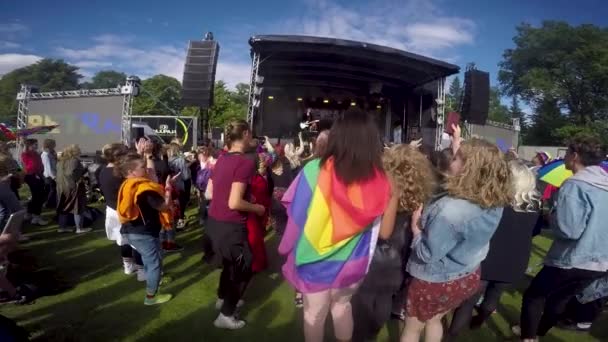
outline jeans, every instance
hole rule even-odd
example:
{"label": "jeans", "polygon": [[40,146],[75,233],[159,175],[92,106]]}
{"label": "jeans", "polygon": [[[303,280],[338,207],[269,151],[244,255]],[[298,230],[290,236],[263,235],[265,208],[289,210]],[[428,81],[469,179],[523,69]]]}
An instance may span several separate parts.
{"label": "jeans", "polygon": [[160,241],[164,242],[165,241],[174,242],[176,233],[175,229],[165,230],[166,229],[161,229],[160,234]]}
{"label": "jeans", "polygon": [[162,264],[160,244],[158,238],[150,235],[140,234],[126,234],[129,242],[136,251],[140,253],[143,263],[146,280],[146,290],[148,295],[155,295],[158,290],[161,277]]}
{"label": "jeans", "polygon": [[51,209],[55,209],[57,206],[57,199],[56,182],[53,178],[47,177],[44,179],[45,183],[45,191],[48,195],[47,194],[46,204],[46,208]]}
{"label": "jeans", "polygon": [[451,324],[448,331],[448,335],[453,341],[457,335],[465,329],[468,329],[471,325],[473,309],[483,294],[483,301],[477,310],[478,314],[473,321],[477,327],[487,320],[498,306],[502,294],[511,284],[502,282],[486,281],[481,281],[480,291],[461,304],[454,312]]}
{"label": "jeans", "polygon": [[542,270],[538,273],[524,294],[520,319],[522,339],[532,339],[538,336],[544,336],[558,321],[561,315],[563,314],[570,299],[579,293],[594,280],[604,275],[606,272],[600,272],[577,269],[562,269],[548,266],[544,266]]}
{"label": "jeans", "polygon": [[31,195],[31,199],[27,206],[27,210],[29,214],[36,215],[40,215],[42,210],[42,206],[47,199],[47,195],[45,191],[45,184],[40,175],[27,174],[24,178],[30,189]]}

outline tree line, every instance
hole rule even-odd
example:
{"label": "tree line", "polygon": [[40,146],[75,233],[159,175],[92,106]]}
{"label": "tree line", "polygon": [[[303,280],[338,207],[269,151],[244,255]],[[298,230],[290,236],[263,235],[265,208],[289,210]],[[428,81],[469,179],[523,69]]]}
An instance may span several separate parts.
{"label": "tree line", "polygon": [[[538,28],[525,23],[518,26],[513,48],[506,49],[499,64],[498,84],[490,89],[489,120],[511,124],[512,118],[519,118],[522,130],[521,137],[524,144],[535,145],[563,145],[568,138],[577,134],[597,135],[608,144],[608,29],[588,24],[576,26],[557,21],[545,21]],[[83,82],[78,68],[61,60],[43,59],[37,63],[8,73],[0,79],[0,121],[14,123],[17,109],[15,97],[21,83],[35,84],[43,91],[114,87],[125,82],[125,73],[110,70],[97,72],[89,81]],[[198,115],[197,108],[183,108],[180,104],[181,85],[179,81],[166,75],[157,75],[142,81],[142,86],[146,91],[135,100],[133,113],[143,115],[167,115],[176,112],[186,115]],[[231,119],[245,117],[247,104],[248,84],[238,84],[235,89],[229,89],[224,82],[218,81],[215,86],[215,104],[209,112],[210,126],[222,126]],[[447,99],[448,109],[458,109],[464,89],[457,76],[451,82]],[[521,103],[530,109],[531,113],[523,113]],[[502,101],[507,99],[510,105],[504,105]]]}
{"label": "tree line", "polygon": [[[558,21],[544,21],[540,27],[534,27],[528,24],[522,24],[517,27],[517,34],[513,39],[515,46],[506,50],[500,63],[498,77],[499,85],[490,89],[489,120],[510,123],[512,118],[520,118],[522,130],[520,135],[526,145],[563,145],[572,136],[581,134],[597,136],[608,145],[608,29],[588,24],[574,26]],[[459,77],[452,79],[447,97],[450,110],[458,108],[463,92]],[[520,100],[531,109],[530,113],[524,114],[520,106]],[[501,98],[511,98],[511,107],[506,106],[501,103]]]}
{"label": "tree line", "polygon": [[[37,63],[15,70],[4,75],[0,80],[0,121],[15,126],[17,109],[16,95],[23,83],[36,86],[40,92],[64,90],[111,88],[125,84],[127,74],[112,70],[99,71],[88,81],[82,82],[83,78],[78,67],[57,59],[42,59]],[[200,115],[198,108],[181,106],[181,83],[173,77],[160,74],[146,79],[141,82],[143,90],[134,100],[133,115],[172,115],[177,114],[189,116]],[[248,97],[249,85],[241,83],[236,85],[235,89],[231,89],[222,81],[217,81],[215,87],[213,108],[209,110],[209,127],[222,127],[229,121],[236,118],[244,118],[246,114]]]}

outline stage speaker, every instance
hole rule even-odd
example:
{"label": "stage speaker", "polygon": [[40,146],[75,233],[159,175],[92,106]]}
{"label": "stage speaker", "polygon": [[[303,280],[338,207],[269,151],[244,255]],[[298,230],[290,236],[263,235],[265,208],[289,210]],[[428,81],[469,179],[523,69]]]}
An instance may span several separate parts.
{"label": "stage speaker", "polygon": [[204,109],[210,108],[213,104],[215,76],[219,51],[219,45],[216,41],[210,40],[202,41],[190,41],[185,64],[182,83],[182,96],[181,103],[185,106],[195,106]]}
{"label": "stage speaker", "polygon": [[472,69],[465,72],[465,91],[463,100],[462,113],[463,118],[469,123],[483,125],[486,123],[488,117],[490,88],[489,73],[473,69]]}
{"label": "stage speaker", "polygon": [[215,127],[216,128],[212,128],[212,139],[215,140],[221,140],[222,132],[223,134],[223,130],[224,129]]}

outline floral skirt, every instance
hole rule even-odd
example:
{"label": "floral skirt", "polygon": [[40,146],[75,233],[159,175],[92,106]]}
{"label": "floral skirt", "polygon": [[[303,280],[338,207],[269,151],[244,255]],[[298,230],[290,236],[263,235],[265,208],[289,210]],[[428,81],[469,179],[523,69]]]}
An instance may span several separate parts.
{"label": "floral skirt", "polygon": [[480,282],[480,269],[471,274],[462,278],[442,283],[432,283],[411,277],[407,293],[406,310],[407,317],[416,317],[420,322],[425,322],[439,314],[445,313],[456,308],[466,300],[472,296],[479,290]]}

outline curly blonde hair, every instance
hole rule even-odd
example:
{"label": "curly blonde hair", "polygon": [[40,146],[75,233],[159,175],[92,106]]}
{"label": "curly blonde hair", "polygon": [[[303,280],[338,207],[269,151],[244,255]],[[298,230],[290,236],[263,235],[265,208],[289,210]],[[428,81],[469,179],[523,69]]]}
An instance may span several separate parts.
{"label": "curly blonde hair", "polygon": [[81,151],[78,145],[75,144],[71,144],[64,148],[59,159],[62,160],[66,160],[74,158],[79,159],[80,157]]}
{"label": "curly blonde hair", "polygon": [[518,160],[511,160],[509,163],[512,181],[512,188],[514,199],[513,197],[512,205],[515,211],[528,212],[534,212],[539,210],[541,202],[540,201],[541,196],[536,187],[537,183],[535,174],[522,162]]}
{"label": "curly blonde hair", "polygon": [[429,200],[435,188],[436,181],[435,179],[432,165],[426,156],[409,145],[395,145],[384,152],[382,160],[385,171],[393,179],[395,187],[399,194],[399,211],[414,212],[421,205]]}
{"label": "curly blonde hair", "polygon": [[510,170],[504,154],[494,145],[485,140],[474,138],[463,143],[454,158],[460,158],[463,163],[460,174],[448,176],[446,182],[446,190],[451,196],[467,200],[477,204],[484,208],[502,207],[510,205],[512,201],[511,179]]}

